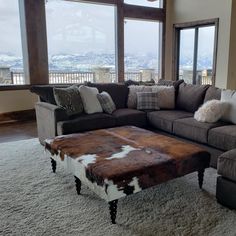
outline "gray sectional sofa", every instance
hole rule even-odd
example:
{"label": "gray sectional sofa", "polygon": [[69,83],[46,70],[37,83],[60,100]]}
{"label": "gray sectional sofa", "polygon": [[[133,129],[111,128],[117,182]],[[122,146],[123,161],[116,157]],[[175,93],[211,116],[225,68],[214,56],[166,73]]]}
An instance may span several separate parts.
{"label": "gray sectional sofa", "polygon": [[[43,144],[45,139],[54,137],[58,135],[67,134],[117,126],[132,125],[149,129],[182,139],[188,142],[193,142],[207,149],[212,154],[211,162],[211,166],[217,168],[217,160],[219,156],[225,152],[236,148],[236,125],[220,121],[216,123],[204,123],[196,121],[193,117],[196,110],[205,102],[214,99],[220,99],[221,95],[221,90],[212,86],[188,85],[181,81],[176,82],[166,81],[161,81],[159,85],[174,85],[176,90],[176,108],[173,110],[165,110],[146,112],[128,108],[127,105],[129,90],[128,86],[124,84],[87,84],[90,86],[98,88],[99,92],[105,91],[110,94],[116,106],[117,110],[111,115],[103,113],[87,115],[86,113],[79,116],[68,117],[63,109],[57,106],[53,94],[53,86],[48,85],[44,86],[32,86],[31,91],[39,95],[41,101],[36,104],[36,112],[39,141]],[[234,181],[224,178],[224,187],[226,183],[236,185]],[[58,85],[57,87],[67,87]],[[236,195],[236,186],[234,194]]]}

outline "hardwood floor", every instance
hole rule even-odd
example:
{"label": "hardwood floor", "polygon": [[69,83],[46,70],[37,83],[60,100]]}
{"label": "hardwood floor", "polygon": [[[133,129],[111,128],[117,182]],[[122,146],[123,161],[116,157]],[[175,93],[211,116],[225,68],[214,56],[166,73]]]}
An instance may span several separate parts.
{"label": "hardwood floor", "polygon": [[4,123],[0,124],[0,143],[7,142],[22,140],[27,139],[36,138],[37,136],[37,130],[36,121],[20,121],[22,122]]}

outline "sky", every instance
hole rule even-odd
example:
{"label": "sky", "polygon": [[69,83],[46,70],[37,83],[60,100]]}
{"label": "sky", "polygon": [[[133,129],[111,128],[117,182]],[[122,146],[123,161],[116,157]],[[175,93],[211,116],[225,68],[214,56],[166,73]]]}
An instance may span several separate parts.
{"label": "sky", "polygon": [[[112,6],[73,2],[58,0],[48,0],[46,4],[46,18],[47,24],[48,46],[49,55],[58,54],[82,54],[90,52],[97,53],[115,53],[115,8]],[[147,54],[148,53],[157,54],[158,48],[158,42],[159,22],[152,22],[132,20],[125,20],[125,53]],[[0,0],[0,30],[1,34],[0,41],[0,53],[9,53],[18,56],[22,55],[20,28],[18,5],[18,0]],[[212,41],[207,31],[202,31],[202,53],[212,54]],[[158,1],[153,3],[145,0],[125,0],[126,3],[144,4],[148,6],[156,5]],[[188,53],[191,48],[191,37],[186,33],[183,50]]]}
{"label": "sky", "polygon": [[17,56],[22,56],[22,51],[21,40],[20,27],[18,1],[16,0],[0,0],[0,53],[6,53],[13,54]]}
{"label": "sky", "polygon": [[[112,6],[99,5],[58,0],[49,0],[46,4],[46,16],[47,24],[48,46],[49,55],[58,54],[81,54],[89,52],[100,53],[115,53],[115,8]],[[1,34],[0,41],[0,53],[12,54],[18,56],[22,55],[20,28],[18,5],[18,0],[0,0],[0,30]],[[125,37],[126,53],[141,53],[139,54],[153,53],[157,54],[158,46],[158,32],[159,22],[154,22],[138,21],[128,20],[125,24]],[[142,4],[143,0],[125,0],[125,2],[130,3]],[[146,1],[148,5],[156,5],[157,4]]]}
{"label": "sky", "polygon": [[[46,5],[47,27],[49,54],[64,53],[73,53],[77,54],[84,53],[91,51],[97,53],[115,53],[115,6],[99,5],[84,3],[59,1],[57,0],[50,0]],[[129,21],[131,20],[125,22],[125,44],[127,53],[150,53],[158,49],[158,32],[159,22],[134,21]]]}

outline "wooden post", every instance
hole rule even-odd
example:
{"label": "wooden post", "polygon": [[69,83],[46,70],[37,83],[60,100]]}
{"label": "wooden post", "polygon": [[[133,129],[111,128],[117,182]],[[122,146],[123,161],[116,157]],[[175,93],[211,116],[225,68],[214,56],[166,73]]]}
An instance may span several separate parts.
{"label": "wooden post", "polygon": [[124,80],[125,66],[124,65],[124,9],[123,0],[121,0],[117,2],[116,21],[116,64],[117,72],[116,74],[117,78],[116,78],[118,82],[123,82]]}
{"label": "wooden post", "polygon": [[45,5],[45,0],[19,0],[20,21],[21,27],[21,31],[23,54],[23,58],[25,78],[26,84],[49,84],[48,73],[48,62],[47,39],[46,28]]}

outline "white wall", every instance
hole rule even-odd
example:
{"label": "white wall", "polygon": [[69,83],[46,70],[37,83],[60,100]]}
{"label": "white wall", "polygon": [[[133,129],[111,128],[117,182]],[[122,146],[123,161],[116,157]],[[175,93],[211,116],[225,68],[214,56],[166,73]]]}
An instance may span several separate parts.
{"label": "white wall", "polygon": [[38,99],[36,95],[31,93],[29,90],[12,90],[8,91],[0,91],[0,114],[14,111],[28,110],[34,108],[34,104],[36,103]]}
{"label": "white wall", "polygon": [[173,57],[172,52],[173,28],[173,24],[189,22],[208,19],[219,18],[219,25],[218,48],[217,59],[216,82],[216,86],[222,88],[227,88],[228,68],[230,40],[231,13],[232,0],[167,0],[167,21],[166,44],[166,59],[165,63],[166,79],[172,79],[172,67]]}

